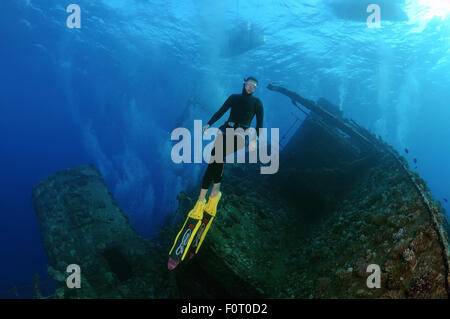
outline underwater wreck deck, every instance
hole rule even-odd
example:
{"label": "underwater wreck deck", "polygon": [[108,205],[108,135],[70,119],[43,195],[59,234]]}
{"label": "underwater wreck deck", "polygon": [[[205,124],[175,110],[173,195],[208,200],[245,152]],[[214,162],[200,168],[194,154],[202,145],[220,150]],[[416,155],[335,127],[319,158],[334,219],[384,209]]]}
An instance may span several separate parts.
{"label": "underwater wreck deck", "polygon": [[[424,181],[393,148],[351,120],[345,119],[325,105],[306,100],[295,93],[273,85],[273,90],[288,96],[295,104],[299,103],[312,110],[280,154],[280,169],[275,175],[260,175],[258,164],[228,164],[225,170],[217,216],[197,256],[190,261],[181,263],[174,271],[167,271],[168,252],[179,229],[197,196],[197,187],[178,195],[179,209],[169,218],[159,234],[150,240],[143,239],[133,230],[124,212],[120,209],[94,165],[84,165],[56,173],[37,184],[33,190],[33,200],[43,243],[49,257],[48,271],[57,283],[56,298],[392,298],[449,298],[449,260],[448,239],[445,228],[448,224],[439,203],[434,201]],[[71,264],[79,264],[82,271],[82,289],[69,289],[66,285],[66,267]],[[381,268],[381,288],[367,288],[367,267],[374,264]]]}

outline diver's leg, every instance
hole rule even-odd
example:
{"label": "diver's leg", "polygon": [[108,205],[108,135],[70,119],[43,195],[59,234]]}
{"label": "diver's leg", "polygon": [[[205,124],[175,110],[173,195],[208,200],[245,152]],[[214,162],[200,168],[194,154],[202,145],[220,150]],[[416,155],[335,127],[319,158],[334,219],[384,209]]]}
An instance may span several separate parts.
{"label": "diver's leg", "polygon": [[[226,145],[224,142],[223,147],[223,153],[222,163],[215,163],[218,164],[214,169],[213,182],[214,182],[210,197],[215,197],[220,192],[220,188],[221,180],[223,175],[225,163],[225,157],[236,152],[241,149],[245,147],[245,140],[242,140],[241,136],[235,136],[234,138],[234,142],[233,149],[227,152],[226,151]],[[237,139],[241,139],[240,141],[244,141],[243,142],[240,146]]]}
{"label": "diver's leg", "polygon": [[208,190],[208,188],[204,189],[206,188],[202,188],[200,191],[200,193],[197,201],[200,202],[204,200],[207,192]]}
{"label": "diver's leg", "polygon": [[[242,136],[238,135],[234,137],[233,149],[227,152],[226,145],[226,136],[224,133],[221,140],[216,140],[222,142],[222,163],[218,163],[212,160],[208,165],[202,183],[202,187],[197,201],[202,201],[205,197],[211,183],[213,181],[213,187],[210,196],[215,197],[220,191],[220,185],[224,170],[225,157],[245,147],[245,140],[242,140]],[[217,145],[216,143],[211,152],[211,156],[215,156],[215,150]],[[237,143],[239,138],[242,143],[241,144]]]}
{"label": "diver's leg", "polygon": [[212,197],[216,197],[220,191],[221,180],[223,175],[225,164],[225,157],[224,155],[223,162],[224,163],[216,163],[215,169],[213,173],[213,186],[210,194],[210,198]]}
{"label": "diver's leg", "polygon": [[[216,145],[212,148],[211,154],[211,158],[204,175],[202,181],[202,185],[198,199],[198,201],[202,201],[205,197],[208,190],[210,186],[210,184],[214,182],[214,185],[217,183],[216,181],[218,177],[222,174],[224,164],[222,159],[222,163],[217,163],[214,159],[216,147]],[[218,186],[213,186],[213,193],[214,187],[218,188],[216,187]]]}
{"label": "diver's leg", "polygon": [[219,181],[218,183],[214,183],[213,186],[212,191],[211,189],[210,197],[214,197],[217,196],[217,195],[220,191],[220,187],[221,183]]}
{"label": "diver's leg", "polygon": [[246,141],[244,136],[240,134],[236,133],[234,137],[233,146],[233,148],[229,150],[226,149],[226,143],[224,143],[223,154],[225,154],[224,157],[223,161],[225,164],[225,157],[231,154],[235,153],[240,150],[246,147]]}

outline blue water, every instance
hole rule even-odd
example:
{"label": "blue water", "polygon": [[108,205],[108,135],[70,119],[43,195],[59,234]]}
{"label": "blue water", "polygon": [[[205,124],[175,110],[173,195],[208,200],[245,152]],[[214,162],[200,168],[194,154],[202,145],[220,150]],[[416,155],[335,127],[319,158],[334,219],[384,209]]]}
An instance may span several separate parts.
{"label": "blue water", "polygon": [[[450,0],[376,1],[381,7],[381,28],[369,28],[366,22],[368,1],[350,0],[266,1],[260,0],[198,1],[74,0],[81,10],[81,29],[68,29],[66,8],[70,3],[54,0],[3,0],[0,4],[0,151],[0,298],[15,296],[7,290],[16,284],[20,297],[33,297],[33,275],[38,274],[44,283],[49,278],[46,271],[48,261],[42,245],[31,199],[32,188],[35,183],[56,171],[86,163],[93,163],[99,168],[109,187],[139,233],[148,239],[155,234],[161,221],[176,208],[176,194],[189,186],[199,186],[204,166],[191,164],[176,165],[172,162],[170,133],[177,127],[193,128],[193,119],[201,119],[205,123],[231,93],[240,93],[243,78],[251,74],[260,80],[255,95],[262,100],[265,110],[264,127],[279,128],[282,137],[297,117],[301,120],[305,117],[283,96],[266,89],[267,84],[275,82],[314,100],[324,97],[340,107],[347,118],[352,118],[390,143],[415,167],[412,158],[417,158],[417,171],[427,182],[434,196],[449,211],[449,204],[443,201],[444,197],[450,199],[449,99]],[[42,286],[44,295],[52,294],[52,283]],[[293,129],[282,143],[287,142]]]}

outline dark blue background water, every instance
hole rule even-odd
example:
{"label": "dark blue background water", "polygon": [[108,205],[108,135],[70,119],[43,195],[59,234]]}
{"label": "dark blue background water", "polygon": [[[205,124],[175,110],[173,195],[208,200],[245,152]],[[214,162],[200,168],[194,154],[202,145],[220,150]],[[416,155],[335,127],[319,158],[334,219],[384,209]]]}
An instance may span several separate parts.
{"label": "dark blue background water", "polygon": [[[450,151],[448,147],[450,112],[448,108],[450,63],[448,56],[450,30],[448,16],[450,4],[444,1],[430,2],[433,6],[424,6],[422,1],[379,2],[382,7],[382,29],[369,29],[366,24],[367,13],[361,1],[276,1],[269,4],[263,1],[229,1],[225,4],[201,0],[194,3],[169,1],[77,1],[82,11],[82,29],[69,29],[66,25],[68,2],[52,0],[7,0],[0,3],[0,151],[0,298],[14,296],[8,291],[13,283],[18,286],[20,297],[33,297],[32,287],[34,274],[40,274],[42,282],[49,279],[46,273],[47,262],[31,201],[32,188],[35,183],[56,171],[81,164],[92,163],[98,167],[111,190],[139,233],[148,238],[154,234],[165,217],[176,208],[176,194],[188,186],[199,185],[204,165],[175,165],[170,158],[172,129],[181,126],[192,129],[194,119],[208,120],[230,94],[240,92],[243,77],[251,74],[261,80],[255,95],[262,99],[265,107],[265,127],[278,127],[282,136],[294,121],[294,117],[305,118],[285,98],[265,89],[268,83],[277,82],[311,99],[325,97],[343,109],[345,116],[354,119],[392,144],[411,162],[415,156],[418,160],[418,171],[426,180],[437,200],[450,196]],[[45,295],[51,295],[52,283],[41,286]],[[406,146],[411,154],[403,153]]]}

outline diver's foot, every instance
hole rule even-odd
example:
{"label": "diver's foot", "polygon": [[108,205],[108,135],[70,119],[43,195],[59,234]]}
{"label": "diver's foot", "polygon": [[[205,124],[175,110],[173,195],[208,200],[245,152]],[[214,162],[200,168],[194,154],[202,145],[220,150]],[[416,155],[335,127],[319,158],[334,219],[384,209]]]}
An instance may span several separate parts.
{"label": "diver's foot", "polygon": [[210,199],[212,197],[216,197],[218,195],[219,191],[215,191],[217,192],[211,192],[210,197],[209,195]]}
{"label": "diver's foot", "polygon": [[195,205],[191,210],[188,215],[189,217],[200,220],[203,218],[203,211],[206,204],[206,199],[204,199],[200,201],[197,201]]}
{"label": "diver's foot", "polygon": [[206,212],[212,216],[215,216],[216,214],[217,205],[222,195],[222,193],[220,192],[218,192],[217,196],[212,196],[212,193],[210,196],[207,203],[206,202],[205,208],[204,208]]}

